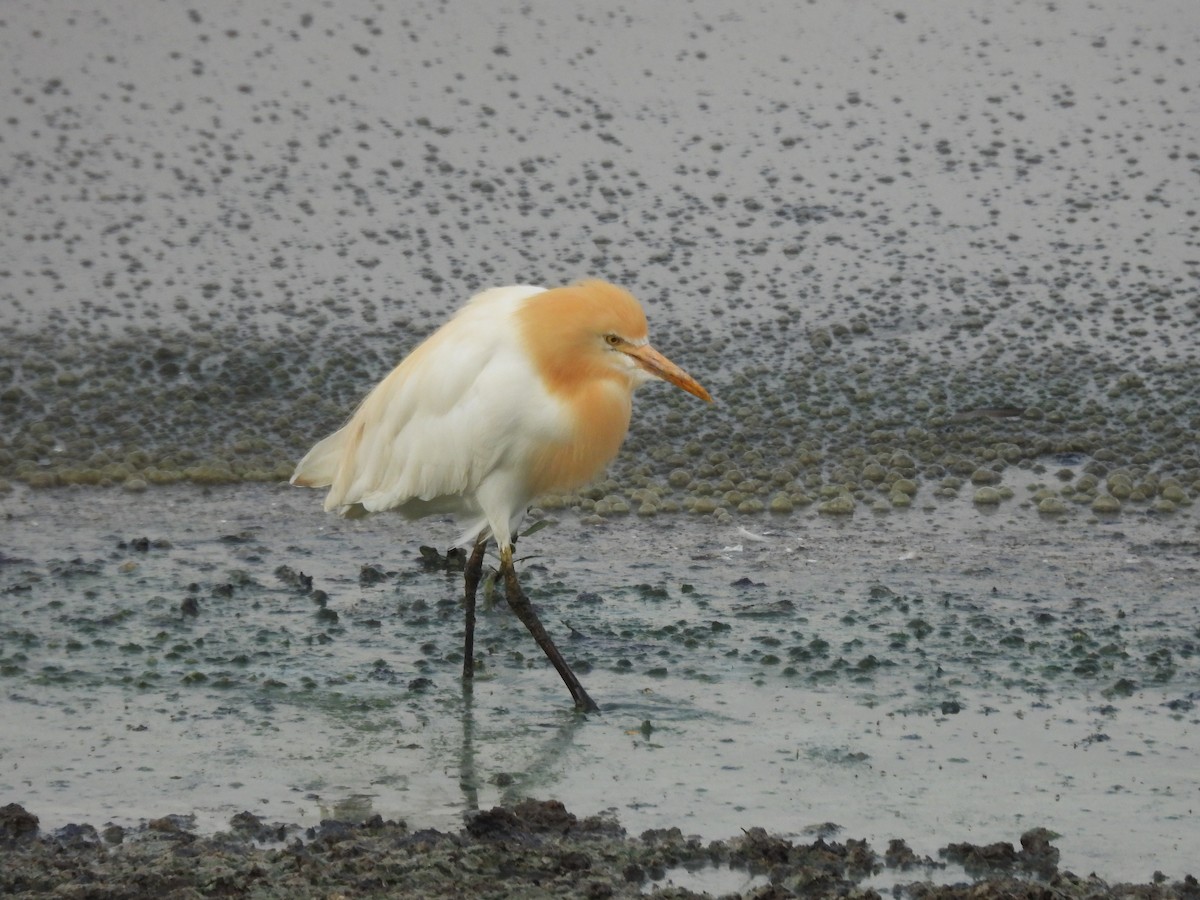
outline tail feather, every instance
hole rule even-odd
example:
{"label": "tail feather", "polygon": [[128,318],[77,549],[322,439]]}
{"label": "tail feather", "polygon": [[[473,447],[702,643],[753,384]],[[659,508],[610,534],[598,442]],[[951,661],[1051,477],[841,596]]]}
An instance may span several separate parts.
{"label": "tail feather", "polygon": [[344,428],[328,436],[313,446],[297,465],[290,480],[290,484],[316,488],[329,486],[335,481],[343,454],[345,440]]}

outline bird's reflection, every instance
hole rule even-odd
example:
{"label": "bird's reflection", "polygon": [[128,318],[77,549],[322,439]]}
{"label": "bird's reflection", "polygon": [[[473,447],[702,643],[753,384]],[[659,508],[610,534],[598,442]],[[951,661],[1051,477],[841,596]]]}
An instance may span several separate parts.
{"label": "bird's reflection", "polygon": [[[577,712],[565,710],[555,716],[559,720],[557,726],[550,726],[541,739],[532,743],[535,751],[525,764],[522,771],[498,772],[486,777],[489,783],[499,788],[500,805],[509,806],[529,796],[532,791],[544,791],[558,780],[563,761],[574,745],[577,734],[589,719]],[[479,737],[473,681],[463,681],[462,687],[461,725],[462,739],[459,757],[459,781],[463,796],[463,817],[466,822],[480,811],[479,801],[481,776],[477,764],[477,741],[490,742],[489,736]],[[510,729],[495,733],[498,739],[509,740],[512,736]],[[510,753],[496,753],[499,758],[512,758]]]}
{"label": "bird's reflection", "polygon": [[460,758],[460,786],[463,792],[463,804],[464,820],[469,820],[478,810],[478,774],[476,769],[475,748],[475,733],[476,727],[474,705],[474,682],[470,680],[462,680],[462,738]]}

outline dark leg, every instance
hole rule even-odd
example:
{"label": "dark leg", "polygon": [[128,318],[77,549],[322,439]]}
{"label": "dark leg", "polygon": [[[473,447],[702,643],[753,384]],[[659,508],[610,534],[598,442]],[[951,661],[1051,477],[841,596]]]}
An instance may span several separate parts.
{"label": "dark leg", "polygon": [[599,712],[599,707],[588,695],[544,628],[520,586],[512,559],[512,547],[506,547],[501,549],[501,561],[500,574],[504,578],[507,598],[510,607],[527,628],[556,669],[572,695],[577,709],[586,712]]}
{"label": "dark leg", "polygon": [[465,593],[464,597],[465,615],[465,628],[463,674],[463,679],[472,679],[474,672],[474,640],[476,593],[482,574],[483,562],[487,539],[479,539],[476,544],[466,564],[464,572]]}

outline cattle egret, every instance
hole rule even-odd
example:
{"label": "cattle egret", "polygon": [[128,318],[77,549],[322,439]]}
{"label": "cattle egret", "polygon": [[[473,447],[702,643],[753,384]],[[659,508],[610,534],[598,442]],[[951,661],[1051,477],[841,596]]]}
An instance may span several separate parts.
{"label": "cattle egret", "polygon": [[457,546],[474,546],[465,568],[465,619],[464,679],[474,676],[475,599],[488,538],[496,540],[508,603],[556,668],[581,711],[597,710],[537,617],[520,586],[513,563],[513,535],[531,502],[541,494],[574,490],[593,479],[615,456],[629,426],[633,389],[653,378],[663,379],[710,403],[712,398],[698,382],[648,344],[646,316],[636,298],[615,285],[595,280],[552,289],[524,285],[491,289],[474,296],[454,317],[422,343],[367,395],[343,427],[314,446],[299,463],[290,482],[309,487],[329,487],[324,509],[343,513],[394,510],[412,519],[438,513],[460,516],[465,527]]}

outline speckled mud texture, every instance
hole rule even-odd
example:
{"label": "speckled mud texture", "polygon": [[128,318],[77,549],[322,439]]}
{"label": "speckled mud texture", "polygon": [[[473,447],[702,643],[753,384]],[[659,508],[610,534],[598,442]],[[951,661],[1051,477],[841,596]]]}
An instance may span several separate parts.
{"label": "speckled mud texture", "polygon": [[440,898],[651,898],[679,900],[712,896],[674,883],[713,879],[750,884],[744,891],[720,892],[728,900],[769,900],[796,897],[881,897],[869,883],[886,871],[893,896],[932,898],[1190,898],[1200,896],[1200,883],[1190,877],[1175,884],[1115,885],[1057,870],[1058,853],[1042,828],[1022,834],[1019,844],[951,844],[939,856],[962,865],[975,881],[944,886],[919,879],[917,874],[946,864],[916,857],[902,840],[892,840],[882,854],[863,841],[817,838],[809,843],[783,840],[756,828],[733,840],[705,842],[682,835],[678,829],[652,830],[632,837],[612,818],[591,817],[581,820],[557,802],[524,801],[510,808],[498,807],[479,813],[458,833],[410,829],[403,823],[374,817],[360,824],[328,820],[299,834],[294,826],[268,825],[247,812],[231,819],[229,831],[198,838],[178,816],[154,820],[136,832],[75,826],[53,835],[38,835],[36,818],[15,804],[0,810],[0,889],[8,896],[85,897],[91,898],[243,896],[269,898],[387,897]]}
{"label": "speckled mud texture", "polygon": [[[70,896],[399,894],[389,877],[434,897],[474,878],[495,896],[632,896],[647,890],[775,896],[905,890],[911,895],[1102,896],[1119,882],[1146,896],[1194,893],[1200,835],[1200,439],[1199,8],[1195,0],[787,3],[278,4],[112,0],[90,4],[8,2],[0,12],[0,755],[4,888]],[[655,344],[712,390],[715,406],[651,385],[638,394],[630,440],[605,478],[573,495],[542,497],[530,519],[548,525],[518,544],[524,586],[603,714],[583,717],[500,598],[484,591],[475,686],[462,687],[460,577],[438,560],[457,532],[450,521],[338,520],[320,512],[320,496],[284,485],[298,457],[466,296],[492,284],[564,282],[607,277],[644,300]]]}

